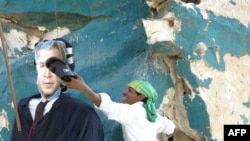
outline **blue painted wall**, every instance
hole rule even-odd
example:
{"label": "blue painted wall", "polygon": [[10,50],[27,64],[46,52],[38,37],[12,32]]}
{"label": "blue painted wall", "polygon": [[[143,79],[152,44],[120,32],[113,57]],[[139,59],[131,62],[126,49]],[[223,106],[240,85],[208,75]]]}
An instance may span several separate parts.
{"label": "blue painted wall", "polygon": [[[146,42],[146,36],[141,19],[149,16],[148,7],[144,0],[132,1],[102,1],[96,0],[88,1],[76,0],[68,2],[61,0],[56,0],[56,8],[58,19],[58,27],[66,26],[72,32],[64,37],[73,45],[76,64],[76,72],[84,77],[86,81],[92,88],[98,92],[102,91],[107,92],[111,95],[113,100],[117,101],[121,101],[122,97],[122,92],[128,83],[134,79],[142,79],[149,80],[155,87],[159,93],[158,106],[162,98],[165,93],[165,89],[172,86],[169,75],[161,71],[154,68],[154,65],[148,58],[151,52]],[[21,1],[15,0],[13,1],[1,1],[1,10],[5,18],[10,18],[15,15],[16,20],[18,24],[3,23],[4,32],[7,33],[13,28],[21,31],[25,31],[24,26],[45,26],[49,31],[56,27],[54,16],[55,9],[54,1],[47,0],[43,1],[33,1],[27,0]],[[33,51],[24,46],[21,50],[15,49],[14,54],[9,55],[17,101],[24,97],[31,95],[37,92],[36,83],[36,71],[33,62]],[[0,98],[1,108],[5,109],[8,113],[9,129],[2,128],[1,135],[4,140],[9,140],[10,132],[14,115],[14,111],[9,104],[11,102],[10,91],[7,75],[5,68],[3,59],[1,59],[1,70],[0,75],[2,82],[7,82],[0,85],[1,96]],[[107,140],[111,140],[113,121],[109,121],[104,115],[98,111],[103,121]],[[68,90],[76,97],[85,101],[90,102],[84,95],[76,91]],[[2,52],[0,55],[3,58]]]}
{"label": "blue painted wall", "polygon": [[[27,32],[27,28],[33,28],[37,26],[42,26],[46,27],[45,33],[50,31],[57,27],[66,27],[70,29],[71,33],[64,36],[74,47],[74,53],[76,61],[76,72],[84,77],[86,81],[92,88],[98,92],[102,91],[107,92],[111,95],[113,100],[120,101],[122,97],[122,92],[128,82],[134,79],[142,79],[149,80],[157,90],[160,95],[156,105],[159,106],[167,89],[173,87],[173,83],[169,73],[169,69],[166,65],[166,70],[161,70],[156,67],[157,61],[151,58],[152,53],[168,54],[181,51],[181,55],[176,64],[177,75],[188,80],[195,95],[192,99],[187,95],[184,95],[183,101],[189,122],[191,128],[195,130],[209,140],[214,140],[209,129],[210,125],[209,115],[206,104],[199,95],[199,87],[209,88],[212,78],[201,80],[193,74],[190,68],[190,62],[197,60],[204,59],[209,66],[220,71],[225,71],[225,63],[222,58],[228,53],[238,57],[249,54],[250,36],[250,28],[243,25],[236,19],[232,19],[221,16],[217,16],[211,11],[207,11],[210,21],[203,18],[200,10],[195,6],[196,13],[191,9],[186,8],[180,3],[172,1],[166,5],[165,9],[176,14],[176,17],[182,22],[181,29],[175,35],[175,45],[171,42],[163,42],[152,45],[147,45],[147,37],[143,26],[142,19],[147,19],[151,14],[148,6],[144,0],[129,0],[125,1],[121,0],[75,0],[71,1],[57,0],[53,1],[49,0],[37,1],[39,0],[0,0],[0,18],[13,21],[10,23],[2,23],[3,28],[5,33],[9,33],[11,29],[15,29],[19,31]],[[9,57],[16,95],[17,101],[24,97],[31,95],[37,92],[36,83],[36,71],[33,62],[33,51],[24,46],[20,49],[16,48],[9,49]],[[9,140],[10,132],[14,115],[14,111],[10,104],[11,100],[7,74],[5,67],[3,54],[1,49],[0,58],[0,76],[1,80],[0,89],[0,107],[6,111],[9,123],[8,128],[3,127],[0,133],[2,140]],[[104,124],[106,139],[111,141],[114,122],[107,119],[103,114],[98,112]],[[208,47],[204,56],[198,54],[194,54],[196,47],[199,42],[204,42]],[[85,96],[76,91],[69,90],[74,96],[85,101],[90,102]],[[241,117],[247,125],[249,120],[244,113]],[[215,52],[219,50],[220,54],[219,62],[218,63]],[[160,11],[156,18],[160,18],[165,15]],[[249,100],[242,104],[249,108]],[[57,25],[55,18],[55,10],[57,13]]]}

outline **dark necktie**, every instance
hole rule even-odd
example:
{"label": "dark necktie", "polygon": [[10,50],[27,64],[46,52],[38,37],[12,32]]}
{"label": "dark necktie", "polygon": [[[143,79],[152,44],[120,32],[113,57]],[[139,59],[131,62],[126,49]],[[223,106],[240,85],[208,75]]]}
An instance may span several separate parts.
{"label": "dark necktie", "polygon": [[44,110],[45,107],[48,102],[49,101],[43,102],[41,101],[38,105],[36,109],[35,115],[34,124],[35,125],[42,119]]}
{"label": "dark necktie", "polygon": [[28,141],[32,140],[31,139],[32,133],[36,126],[38,122],[42,119],[44,110],[45,107],[48,102],[49,101],[43,102],[41,101],[38,105],[35,112],[35,118],[30,129],[27,140]]}

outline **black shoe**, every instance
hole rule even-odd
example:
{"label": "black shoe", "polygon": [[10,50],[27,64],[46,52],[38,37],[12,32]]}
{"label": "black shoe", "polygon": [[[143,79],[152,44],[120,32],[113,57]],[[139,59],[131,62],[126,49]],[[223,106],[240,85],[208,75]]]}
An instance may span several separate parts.
{"label": "black shoe", "polygon": [[68,81],[67,82],[71,81],[70,77],[75,77],[76,79],[76,75],[72,71],[68,65],[62,60],[56,57],[52,57],[46,60],[46,65],[49,70],[55,74],[64,81]]}

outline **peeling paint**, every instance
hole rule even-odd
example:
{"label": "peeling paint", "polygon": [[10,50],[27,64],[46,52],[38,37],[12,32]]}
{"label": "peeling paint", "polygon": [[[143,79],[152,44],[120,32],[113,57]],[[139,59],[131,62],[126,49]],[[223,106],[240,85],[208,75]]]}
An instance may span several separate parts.
{"label": "peeling paint", "polygon": [[248,108],[250,108],[250,99],[249,97],[248,101],[243,103],[243,105],[247,107]]}
{"label": "peeling paint", "polygon": [[170,0],[147,0],[147,5],[148,3],[149,7],[151,7],[155,9],[155,12],[157,12],[162,8],[164,8],[169,1]]}
{"label": "peeling paint", "polygon": [[[165,94],[160,104],[159,113],[172,119],[179,125],[181,132],[176,134],[175,141],[219,141],[223,140],[223,124],[249,124],[250,108],[250,99],[249,95],[250,87],[250,81],[249,46],[249,28],[245,28],[250,25],[250,0],[219,0],[221,1],[210,0],[202,1],[198,4],[190,3],[186,0],[146,0],[149,7],[143,6],[144,2],[136,3],[136,10],[132,10],[135,1],[129,1],[121,5],[113,1],[109,1],[120,7],[116,14],[122,17],[122,19],[115,17],[115,23],[111,19],[115,16],[105,12],[111,7],[110,2],[107,7],[99,9],[78,8],[81,10],[74,9],[73,15],[71,6],[67,7],[63,3],[59,5],[58,10],[63,9],[62,13],[58,17],[62,20],[61,24],[58,28],[51,19],[54,19],[53,7],[49,11],[50,15],[49,20],[42,20],[48,14],[41,9],[39,14],[31,12],[31,16],[24,14],[8,5],[10,8],[4,6],[4,10],[9,11],[19,18],[6,17],[0,18],[8,27],[9,31],[5,31],[5,35],[8,46],[11,50],[9,55],[23,55],[22,49],[24,46],[29,49],[33,49],[35,43],[42,39],[51,39],[57,37],[61,37],[70,34],[68,39],[74,43],[78,49],[76,54],[80,55],[79,60],[85,60],[85,63],[78,62],[78,67],[82,74],[91,72],[95,72],[94,75],[86,75],[86,79],[93,83],[95,87],[104,88],[116,93],[122,84],[132,78],[149,79],[152,77],[155,82]],[[9,124],[7,118],[7,114],[4,109],[0,114],[0,129],[8,128]],[[143,54],[142,58],[133,57],[126,60],[125,66],[120,66],[131,52],[138,54]],[[95,22],[93,16],[88,15],[103,15],[104,13],[108,15],[103,22],[98,17],[98,22]],[[13,6],[26,7],[19,1],[15,1]],[[119,47],[123,48],[117,56],[113,55]],[[148,51],[147,47],[146,40],[149,45],[149,57],[144,54]],[[134,21],[138,20],[140,24],[130,23],[132,17]],[[33,11],[33,7],[28,7],[24,10]],[[164,71],[163,75],[156,76],[151,74],[157,74]],[[103,61],[107,55],[109,59],[104,64]],[[67,27],[67,25],[79,25],[76,27]],[[23,89],[21,83],[17,90]],[[145,17],[150,11],[152,16]],[[129,13],[129,20],[124,16]],[[23,17],[28,19],[28,22],[22,20]],[[16,49],[22,53],[15,54]],[[126,61],[131,59],[132,65]],[[0,135],[0,140],[4,138],[4,135]],[[146,34],[147,38],[144,38],[144,29]],[[148,57],[146,62],[144,62],[144,57]],[[163,135],[160,140],[166,140]],[[141,27],[141,20],[145,29]],[[9,104],[13,109],[13,102]],[[133,2],[128,8],[126,5]],[[124,12],[127,7],[129,12]],[[166,77],[169,73],[171,78]],[[74,5],[79,5],[77,1]],[[143,12],[139,15],[131,16]],[[103,79],[106,75],[108,79]],[[119,97],[114,94],[114,98]],[[114,70],[119,69],[118,73]],[[13,73],[18,76],[21,74]],[[136,11],[140,8],[140,12]],[[18,21],[16,24],[12,22]]]}
{"label": "peeling paint", "polygon": [[174,39],[174,30],[171,28],[170,27],[168,22],[166,21],[157,21],[143,20],[143,23],[146,31],[147,37],[147,43],[150,44],[154,44],[156,42],[169,41],[173,41]]}
{"label": "peeling paint", "polygon": [[222,16],[230,18],[237,19],[244,25],[247,26],[249,26],[250,22],[250,10],[249,12],[250,6],[250,1],[248,0],[234,0],[233,3],[235,4],[232,4],[232,0],[221,0],[214,2],[216,1],[208,0],[203,1],[196,7],[199,7],[202,12],[204,18],[208,17],[207,14],[207,10],[213,11],[214,12],[216,16]]}
{"label": "peeling paint", "polygon": [[[22,31],[19,31],[15,29],[11,29],[9,32],[4,34],[5,35],[6,45],[9,47],[8,56],[22,57],[15,53],[18,49],[19,52],[22,52],[22,48],[26,47],[33,50],[36,43],[40,41],[41,40],[46,40],[63,37],[64,36],[70,33],[70,31],[68,28],[64,27],[58,27],[58,28],[46,33],[43,38],[33,35],[26,33]],[[0,47],[2,47],[2,44],[0,39]]]}
{"label": "peeling paint", "polygon": [[[168,66],[170,70],[170,72],[171,78],[174,84],[174,86],[166,90],[166,94],[163,98],[160,106],[158,110],[160,114],[161,114],[168,117],[174,121],[176,123],[177,123],[181,131],[177,133],[175,137],[176,141],[181,141],[185,140],[190,141],[205,141],[204,137],[195,130],[191,128],[190,127],[189,120],[187,116],[186,110],[183,103],[183,95],[186,90],[184,82],[181,78],[179,78],[176,72],[176,64],[177,60],[176,59],[172,59],[166,56],[161,56],[164,57],[164,61]],[[161,141],[165,141],[163,138]]]}
{"label": "peeling paint", "polygon": [[[0,113],[0,132],[1,132],[3,128],[7,128],[5,129],[9,130],[9,123],[7,113],[3,108],[2,111]],[[0,133],[0,139],[1,137],[2,139],[1,135]]]}
{"label": "peeling paint", "polygon": [[[212,79],[211,83],[208,88],[199,87],[200,95],[202,99],[206,102],[210,120],[210,125],[211,131],[213,138],[217,138],[219,140],[223,140],[223,135],[221,131],[223,131],[223,124],[245,124],[250,118],[250,113],[249,109],[243,105],[249,99],[250,83],[249,85],[250,75],[250,63],[249,65],[250,56],[246,55],[239,58],[228,54],[224,56],[225,65],[226,63],[226,68],[225,72],[219,71],[208,66],[203,60],[191,62],[191,69],[194,74],[201,79],[213,78]],[[244,116],[239,116],[243,114],[241,113],[245,113]]]}
{"label": "peeling paint", "polygon": [[69,28],[65,27],[57,27],[57,28],[45,34],[43,39],[47,39],[47,40],[52,39],[56,38],[54,37],[58,38],[62,37],[70,33],[71,32]]}
{"label": "peeling paint", "polygon": [[[15,54],[14,50],[15,52],[15,48],[16,49],[20,51],[21,51],[21,48],[26,46],[27,44],[27,42],[26,33],[22,31],[18,31],[15,29],[13,29],[8,33],[3,34],[5,35],[5,37],[6,43],[10,50],[11,51],[7,53],[11,54]],[[0,46],[2,46],[2,42],[1,44]]]}
{"label": "peeling paint", "polygon": [[249,124],[249,118],[245,115],[240,115],[240,116],[242,119],[243,124]]}
{"label": "peeling paint", "polygon": [[205,52],[208,48],[208,46],[202,42],[201,42],[197,44],[197,49],[196,47],[195,53],[200,55],[203,56],[204,56]]}
{"label": "peeling paint", "polygon": [[147,43],[149,44],[153,44],[157,42],[169,41],[174,42],[175,38],[175,37],[174,33],[180,29],[180,22],[175,18],[174,14],[169,12],[161,19],[157,20],[143,20],[143,22],[147,37]]}

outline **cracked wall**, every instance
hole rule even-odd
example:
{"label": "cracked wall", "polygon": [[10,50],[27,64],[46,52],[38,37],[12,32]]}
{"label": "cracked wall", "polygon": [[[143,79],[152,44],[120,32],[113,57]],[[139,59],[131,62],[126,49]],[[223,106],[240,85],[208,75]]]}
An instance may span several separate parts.
{"label": "cracked wall", "polygon": [[[249,103],[249,61],[248,49],[242,49],[250,47],[249,40],[250,34],[249,30],[250,18],[249,12],[250,2],[242,0],[230,1],[226,0],[222,1],[202,1],[198,4],[190,3],[183,3],[180,1],[176,1],[189,10],[184,12],[190,12],[193,16],[182,17],[182,15],[189,15],[173,12],[174,7],[172,1],[166,0],[153,0],[148,2],[149,6],[151,7],[152,17],[144,22],[144,24],[148,39],[148,43],[155,44],[159,42],[165,42],[165,46],[161,44],[161,51],[168,51],[168,52],[161,52],[163,58],[170,68],[176,68],[169,71],[175,87],[166,90],[166,95],[163,99],[161,106],[159,110],[165,115],[169,116],[174,119],[179,125],[184,135],[177,134],[176,140],[183,140],[189,137],[193,140],[214,140],[223,141],[223,126],[226,124],[249,124],[249,120],[250,116],[248,103]],[[225,28],[230,25],[231,31],[222,30],[220,26],[214,26],[215,30],[222,33],[213,32],[208,24],[216,21],[216,16],[224,17],[229,20],[223,19],[221,26],[225,25]],[[169,53],[169,42],[177,43],[182,42],[179,47],[182,49],[182,53],[177,54],[178,58],[174,60],[170,58],[174,55]],[[191,38],[182,40],[178,38],[178,34],[185,30],[185,24],[190,28],[180,36],[192,36]],[[233,29],[232,25],[237,25],[233,20],[231,21],[228,19],[237,19],[239,28],[246,29],[239,31]],[[179,28],[171,28],[169,23],[166,22],[166,17],[173,20],[173,26]],[[212,45],[208,39],[199,32],[212,31],[211,33],[204,33],[211,38]],[[203,28],[203,24],[202,20],[195,20],[201,13],[201,18],[208,21]],[[236,36],[234,34],[242,36],[242,40],[237,40],[229,41]],[[215,17],[211,17],[211,11]],[[200,25],[195,23],[200,21]],[[238,41],[242,42],[237,45]],[[151,46],[156,47],[156,44]],[[205,110],[207,112],[200,112]]]}
{"label": "cracked wall", "polygon": [[[0,113],[0,131],[4,130],[2,129],[5,128],[8,130],[9,130],[9,123],[7,113],[3,108],[2,111]],[[0,134],[0,140],[3,140],[4,136],[3,138],[2,134]]]}
{"label": "cracked wall", "polygon": [[[36,75],[33,63],[33,54],[32,49],[37,41],[43,39],[51,39],[57,37],[65,37],[74,47],[76,59],[76,70],[78,74],[84,75],[91,86],[95,89],[109,91],[116,102],[120,100],[121,96],[117,95],[131,79],[145,79],[150,81],[160,94],[157,104],[160,113],[174,120],[182,130],[175,135],[175,141],[223,141],[223,124],[249,124],[249,102],[250,68],[248,63],[250,48],[250,31],[249,27],[250,21],[250,2],[245,0],[224,0],[218,1],[212,0],[208,1],[184,0],[164,0],[113,1],[75,1],[70,5],[59,0],[57,10],[58,24],[55,23],[55,16],[54,1],[38,1],[39,7],[28,1],[24,2],[16,1],[1,1],[5,4],[0,5],[0,20],[3,25],[6,42],[8,46],[8,54],[12,69],[17,99],[28,96],[36,91],[35,82]],[[9,139],[14,113],[11,101],[8,83],[1,83],[0,88],[1,95],[0,99],[2,111],[0,115],[0,140],[4,141]],[[114,123],[108,120],[99,112],[104,124],[106,139],[110,141],[113,132],[110,128]],[[3,82],[8,81],[3,65],[0,69],[0,77]],[[79,93],[74,93],[78,99],[87,100]],[[164,135],[159,135],[159,141],[167,140]],[[2,53],[0,63],[4,65]],[[32,89],[26,89],[27,85]]]}
{"label": "cracked wall", "polygon": [[218,71],[210,67],[202,60],[196,62],[192,62],[191,67],[193,73],[200,78],[204,79],[209,78],[213,78],[208,88],[200,87],[199,89],[201,97],[207,105],[207,109],[209,114],[210,122],[210,126],[211,134],[219,140],[223,140],[223,134],[220,132],[223,131],[223,124],[249,124],[249,120],[250,116],[249,108],[244,105],[244,103],[249,101],[249,92],[250,66],[249,62],[250,56],[246,55],[241,57],[236,57],[229,54],[224,56],[224,59],[226,67],[225,72]]}

